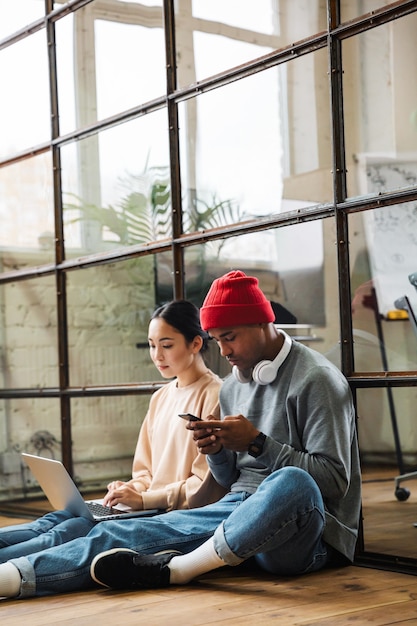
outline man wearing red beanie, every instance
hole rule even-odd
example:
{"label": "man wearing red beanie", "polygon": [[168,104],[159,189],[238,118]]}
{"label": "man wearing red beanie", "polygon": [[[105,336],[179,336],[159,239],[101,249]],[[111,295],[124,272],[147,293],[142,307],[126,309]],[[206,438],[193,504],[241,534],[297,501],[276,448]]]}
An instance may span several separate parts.
{"label": "man wearing red beanie", "polygon": [[270,303],[258,286],[258,280],[239,271],[232,271],[214,281],[200,310],[201,325],[219,345],[221,353],[232,366],[232,374],[224,381],[220,394],[222,422],[211,420],[187,423],[199,449],[206,454],[212,474],[229,493],[218,502],[192,511],[174,511],[140,523],[140,534],[132,536],[129,548],[114,548],[94,557],[91,568],[92,578],[105,587],[135,589],[183,584],[206,572],[225,565],[235,566],[252,557],[262,569],[280,575],[297,575],[318,570],[326,565],[352,562],[357,538],[361,502],[359,457],[357,444],[354,408],[348,383],[339,370],[319,353],[293,340],[273,324],[274,314]]}

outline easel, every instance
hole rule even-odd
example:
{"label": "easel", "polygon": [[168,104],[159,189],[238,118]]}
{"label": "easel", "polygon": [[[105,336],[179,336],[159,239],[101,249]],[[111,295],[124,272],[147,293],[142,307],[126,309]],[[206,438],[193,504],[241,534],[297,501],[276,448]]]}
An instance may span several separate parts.
{"label": "easel", "polygon": [[[396,454],[398,469],[400,474],[404,474],[404,465],[400,439],[399,434],[397,418],[394,400],[392,390],[389,386],[386,389],[390,416],[393,433],[395,450]],[[378,337],[383,370],[387,372],[389,370],[387,357],[384,340],[382,324],[382,317],[379,312],[378,304],[375,290],[373,287],[372,292],[372,301],[375,319],[376,328]]]}
{"label": "easel", "polygon": [[[399,501],[406,501],[410,495],[410,490],[400,486],[401,482],[412,479],[417,478],[417,471],[406,473],[404,471],[404,465],[395,406],[391,387],[386,388],[394,441],[399,474],[395,479],[395,488],[394,492],[396,497]],[[375,289],[372,290],[373,306],[377,333],[379,341],[382,364],[384,371],[389,371],[382,326],[382,317],[379,312]],[[394,305],[398,311],[404,311],[407,315],[399,319],[408,319],[412,326],[414,332],[417,338],[417,320],[411,304],[408,297],[406,295],[394,301]],[[417,272],[409,276],[410,282],[417,288]]]}
{"label": "easel", "polygon": [[[400,487],[401,482],[412,479],[417,478],[417,471],[407,473],[403,473],[402,468],[399,468],[401,474],[395,478],[395,494],[398,500],[402,501],[407,500],[410,494],[409,490],[403,487]],[[417,320],[411,304],[407,296],[403,296],[394,302],[397,309],[406,311],[417,339]],[[412,283],[417,288],[417,284],[412,282],[412,277],[416,276],[416,274],[412,274],[409,278]],[[417,524],[413,525],[417,526]]]}

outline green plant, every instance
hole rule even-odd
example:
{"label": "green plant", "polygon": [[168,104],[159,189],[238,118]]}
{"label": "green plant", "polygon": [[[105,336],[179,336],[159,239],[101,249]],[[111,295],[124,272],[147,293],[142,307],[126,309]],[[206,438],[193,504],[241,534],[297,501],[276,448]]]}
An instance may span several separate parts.
{"label": "green plant", "polygon": [[[124,245],[143,244],[172,237],[170,181],[169,183],[169,167],[146,167],[142,174],[128,174],[119,181],[122,189],[121,201],[116,205],[100,206],[85,202],[74,194],[67,194],[68,201],[64,205],[68,218],[67,223],[81,222],[93,222],[99,225],[102,239],[109,245]],[[184,213],[183,224],[184,232],[194,232],[218,227],[243,220],[245,215],[237,204],[231,200],[219,200],[214,193],[209,200],[196,197],[192,199]],[[220,240],[209,245],[198,246],[195,262],[198,268],[198,277],[186,289],[192,293],[197,293],[206,288],[206,259],[207,249],[211,250],[213,257],[217,257],[226,240]],[[159,280],[158,273],[157,257],[155,257],[155,287],[157,300],[161,299],[164,290]]]}
{"label": "green plant", "polygon": [[[64,210],[72,212],[75,217],[69,218],[68,223],[92,221],[100,225],[103,239],[112,242],[116,245],[128,245],[145,243],[169,236],[170,232],[169,210],[170,206],[170,195],[167,168],[152,168],[139,175],[128,175],[119,181],[121,188],[126,190],[118,205],[98,206],[94,204],[84,202],[83,199],[73,194],[67,194],[68,199],[64,204]],[[107,237],[110,233],[114,238]]]}

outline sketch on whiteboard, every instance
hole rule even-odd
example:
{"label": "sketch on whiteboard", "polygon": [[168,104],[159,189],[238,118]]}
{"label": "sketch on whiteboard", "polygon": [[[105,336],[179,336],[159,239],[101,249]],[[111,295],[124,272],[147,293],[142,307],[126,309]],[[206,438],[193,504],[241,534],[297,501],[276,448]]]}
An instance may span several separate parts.
{"label": "sketch on whiteboard", "polygon": [[[389,311],[395,310],[394,301],[403,296],[407,296],[415,309],[417,309],[417,291],[410,282],[408,277],[417,271],[417,202],[408,202],[365,212],[364,217],[364,224],[372,274],[379,304],[380,314],[386,316]],[[417,183],[417,162],[403,163],[373,163],[367,162],[366,167],[368,193],[380,193],[406,187]]]}

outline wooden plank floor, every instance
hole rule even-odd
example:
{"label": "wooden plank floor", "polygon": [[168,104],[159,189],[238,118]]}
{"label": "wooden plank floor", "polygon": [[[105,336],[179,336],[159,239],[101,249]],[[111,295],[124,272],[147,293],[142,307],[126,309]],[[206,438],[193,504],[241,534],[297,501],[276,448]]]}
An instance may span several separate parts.
{"label": "wooden plank floor", "polygon": [[[104,589],[21,600],[0,600],[0,620],[6,626],[27,624],[33,626],[52,624],[75,624],[81,626],[95,624],[145,624],[149,626],[174,626],[225,625],[229,626],[262,625],[280,623],[284,626],[336,626],[368,625],[377,626],[417,624],[417,576],[389,572],[355,566],[325,571],[297,578],[278,578],[246,567],[221,569],[206,575],[186,586],[140,592],[115,592]],[[365,485],[365,509],[373,510],[370,504],[374,492],[376,505],[381,497],[382,483],[377,482],[369,487]],[[22,521],[22,518],[0,517],[0,526]],[[409,503],[398,503],[393,511],[406,510],[398,508]],[[383,501],[387,490],[392,490],[392,484],[384,489]],[[417,520],[417,508],[414,503],[410,511],[416,510]],[[377,505],[375,516],[379,518],[379,509]],[[417,483],[413,488],[417,495]]]}
{"label": "wooden plank floor", "polygon": [[346,626],[354,624],[362,625],[417,624],[417,577],[351,566],[336,572],[321,572],[300,578],[280,579],[262,574],[257,577],[229,570],[210,574],[187,586],[154,591],[136,592],[116,592],[101,590],[22,600],[0,600],[0,615],[2,623],[8,626],[27,624],[38,626],[75,623],[79,626],[94,624],[144,624],[151,626],[166,624],[173,626],[196,625],[226,626],[281,623],[286,626],[295,625]]}

